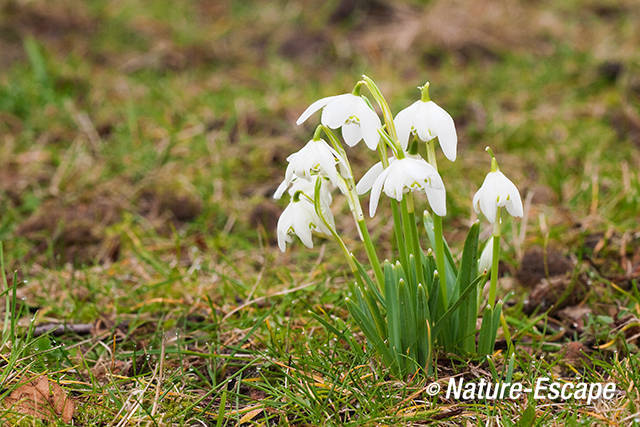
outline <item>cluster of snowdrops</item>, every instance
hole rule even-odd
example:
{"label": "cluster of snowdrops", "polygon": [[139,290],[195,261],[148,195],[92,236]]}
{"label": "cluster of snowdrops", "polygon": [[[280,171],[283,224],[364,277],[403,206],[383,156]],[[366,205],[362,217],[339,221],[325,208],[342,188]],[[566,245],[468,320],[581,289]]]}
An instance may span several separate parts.
{"label": "cluster of snowdrops", "polygon": [[[297,152],[290,155],[284,180],[273,196],[279,200],[287,191],[291,199],[277,223],[278,245],[283,252],[296,235],[306,247],[313,248],[313,235],[331,238],[340,246],[354,277],[347,303],[352,318],[366,336],[368,347],[378,353],[385,365],[398,375],[414,374],[418,369],[428,373],[433,369],[434,349],[464,357],[488,355],[493,352],[498,328],[502,323],[505,337],[509,339],[500,301],[496,301],[498,265],[500,249],[501,217],[506,213],[520,218],[524,210],[518,188],[501,172],[491,149],[491,170],[473,198],[473,207],[493,225],[493,232],[481,252],[479,246],[479,222],[474,223],[470,228],[459,259],[454,257],[443,235],[443,218],[446,214],[446,188],[437,168],[436,145],[440,146],[447,160],[455,161],[457,152],[457,135],[453,119],[446,111],[430,99],[428,82],[420,88],[420,99],[393,116],[388,104],[373,80],[364,75],[350,93],[323,98],[310,105],[297,120],[298,126],[321,109],[321,119],[311,140]],[[369,192],[369,216],[375,216],[382,193],[388,196],[393,216],[395,261],[380,262],[363,214],[360,197]],[[333,191],[339,191],[346,197],[368,259],[368,265],[356,260],[336,228],[331,206]],[[377,151],[380,161],[371,167],[356,183],[343,142],[352,148],[362,140],[369,149]],[[424,192],[430,209],[417,216],[414,192]],[[361,93],[365,88],[382,113],[382,121],[368,97]],[[481,292],[490,278],[487,297]],[[479,315],[483,317],[478,330],[476,321]],[[362,351],[354,341],[354,350]],[[340,128],[341,139],[336,132]]]}

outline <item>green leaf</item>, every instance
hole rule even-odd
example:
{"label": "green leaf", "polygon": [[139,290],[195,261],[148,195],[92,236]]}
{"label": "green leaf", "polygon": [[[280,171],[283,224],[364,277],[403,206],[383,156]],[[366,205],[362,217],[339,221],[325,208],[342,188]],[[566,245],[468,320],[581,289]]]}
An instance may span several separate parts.
{"label": "green leaf", "polygon": [[387,309],[388,341],[394,354],[400,370],[403,371],[404,364],[402,359],[398,358],[398,353],[402,353],[402,345],[398,288],[399,279],[398,278],[398,270],[402,270],[396,267],[390,268],[385,263],[385,298]]}
{"label": "green leaf", "polygon": [[475,353],[475,334],[477,311],[477,286],[473,286],[473,289],[467,289],[473,285],[473,280],[477,275],[478,244],[479,230],[479,223],[475,222],[471,227],[466,238],[463,251],[459,272],[456,282],[456,295],[465,295],[465,298],[460,298],[461,302],[460,308],[454,317],[458,326],[458,341],[461,345],[462,350],[469,353]]}
{"label": "green leaf", "polygon": [[417,344],[416,317],[414,303],[415,299],[410,297],[407,284],[402,280],[398,282],[399,292],[400,321],[402,337],[402,351],[404,355],[408,355],[412,359],[417,360],[417,354],[416,350]]}
{"label": "green leaf", "polygon": [[378,287],[369,276],[366,272],[362,264],[353,256],[351,256],[356,266],[361,277],[363,278],[368,290],[373,294],[384,309],[385,305],[384,299]]}
{"label": "green leaf", "polygon": [[486,307],[484,313],[478,341],[478,353],[480,354],[487,355],[493,352],[498,328],[500,324],[500,316],[502,308],[502,302],[498,302],[494,308]]}
{"label": "green leaf", "polygon": [[530,403],[524,411],[520,419],[518,420],[517,425],[519,427],[530,427],[534,425],[536,416],[535,409],[535,405],[534,400],[530,400]]}
{"label": "green leaf", "polygon": [[392,353],[389,349],[376,333],[375,328],[373,328],[371,322],[369,322],[366,316],[358,306],[352,301],[348,299],[347,304],[350,313],[369,341],[378,354],[382,357],[385,364],[393,368],[396,364],[396,360]]}
{"label": "green leaf", "polygon": [[427,301],[426,292],[423,286],[420,283],[417,290],[416,318],[417,332],[418,361],[422,367],[428,362],[431,345],[430,332],[427,331],[428,323],[431,320]]}
{"label": "green leaf", "polygon": [[483,280],[486,280],[486,275],[483,274],[477,277],[467,288],[463,293],[448,309],[436,322],[434,328],[434,334],[439,330],[441,323],[447,319],[462,303],[464,299],[471,291],[475,287]]}
{"label": "green leaf", "polygon": [[411,297],[415,299],[416,293],[416,288],[419,281],[415,256],[412,254],[409,255],[408,282],[408,286]]}

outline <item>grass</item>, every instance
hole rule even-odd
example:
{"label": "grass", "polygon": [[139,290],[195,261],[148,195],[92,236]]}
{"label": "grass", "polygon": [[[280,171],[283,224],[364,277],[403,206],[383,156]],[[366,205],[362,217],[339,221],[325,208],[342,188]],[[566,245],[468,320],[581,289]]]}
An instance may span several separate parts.
{"label": "grass", "polygon": [[[0,238],[4,244],[3,330],[0,351],[0,401],[25,382],[42,374],[62,385],[76,403],[75,424],[379,424],[449,422],[521,424],[638,424],[640,371],[637,355],[640,180],[640,83],[637,28],[638,10],[632,1],[600,6],[594,2],[529,3],[512,1],[493,6],[495,14],[474,14],[470,1],[457,9],[440,2],[403,1],[391,7],[375,2],[282,3],[93,1],[29,2],[11,0],[0,6],[5,17],[0,36]],[[295,127],[295,118],[313,99],[349,90],[362,72],[375,78],[396,112],[418,96],[414,87],[430,79],[432,98],[453,115],[461,138],[457,162],[439,162],[448,190],[447,239],[459,247],[472,215],[470,201],[489,165],[483,147],[490,144],[530,205],[524,222],[505,224],[505,275],[498,284],[514,345],[513,378],[530,385],[543,375],[573,380],[617,382],[616,399],[589,405],[571,401],[459,401],[427,396],[424,387],[437,378],[394,379],[365,350],[361,332],[352,328],[344,300],[350,277],[337,247],[326,241],[309,251],[298,245],[282,255],[275,244],[275,222],[283,206],[269,199],[284,173],[285,158],[309,139],[311,127]],[[554,248],[574,259],[575,270],[552,291],[544,292],[537,311],[526,306],[534,291],[516,281],[522,255],[535,246]],[[441,353],[437,376],[443,388],[450,375],[499,379],[508,374],[510,358],[500,349],[490,360],[462,361]],[[34,335],[36,326],[48,323],[93,324],[91,334]],[[386,242],[390,235],[384,210],[368,223],[374,237]],[[356,176],[365,171],[375,154],[353,150]],[[357,230],[335,215],[349,245],[355,246]],[[3,410],[2,421],[39,422],[10,410]],[[574,321],[557,313],[563,306],[588,312]],[[43,15],[51,25],[37,24]]]}

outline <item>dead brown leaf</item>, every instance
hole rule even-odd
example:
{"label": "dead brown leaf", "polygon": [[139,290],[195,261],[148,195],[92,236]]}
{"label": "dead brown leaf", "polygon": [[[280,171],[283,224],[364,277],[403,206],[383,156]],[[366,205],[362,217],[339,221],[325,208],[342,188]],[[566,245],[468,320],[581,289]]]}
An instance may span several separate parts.
{"label": "dead brown leaf", "polygon": [[73,401],[63,389],[57,383],[50,381],[47,377],[43,376],[22,385],[17,388],[5,399],[4,403],[5,407],[13,411],[21,414],[35,417],[42,420],[49,421],[61,420],[65,423],[70,423],[73,417],[75,409],[75,405]]}

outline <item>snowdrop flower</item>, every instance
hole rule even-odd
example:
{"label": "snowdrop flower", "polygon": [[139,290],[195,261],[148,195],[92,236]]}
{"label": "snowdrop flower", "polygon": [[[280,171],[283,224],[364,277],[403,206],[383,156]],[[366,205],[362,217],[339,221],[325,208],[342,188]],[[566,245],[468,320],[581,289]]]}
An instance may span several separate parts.
{"label": "snowdrop flower", "polygon": [[[285,174],[285,178],[274,194],[274,199],[280,199],[284,192],[291,184],[296,177],[311,179],[312,176],[319,175],[328,178],[332,184],[344,191],[344,181],[340,176],[346,176],[348,172],[345,161],[338,153],[338,152],[321,139],[313,140],[312,138],[303,148],[287,157],[288,165]],[[313,188],[310,193],[313,195]]]}
{"label": "snowdrop flower", "polygon": [[446,191],[442,180],[436,169],[419,156],[410,156],[400,159],[389,157],[389,165],[385,170],[380,162],[374,165],[361,179],[356,187],[358,194],[364,194],[371,189],[369,213],[372,218],[377,210],[380,195],[383,190],[387,196],[401,201],[404,193],[417,190],[424,190],[430,205],[435,214],[442,216],[446,215]]}
{"label": "snowdrop flower", "polygon": [[333,96],[323,98],[312,103],[302,114],[298,119],[296,123],[299,125],[304,122],[313,114],[322,109],[321,123],[326,126],[332,129],[342,128],[342,135],[347,145],[352,146],[356,145],[360,140],[364,139],[365,143],[370,149],[376,150],[380,137],[377,130],[382,127],[381,121],[376,113],[367,103],[362,97],[350,93]]}
{"label": "snowdrop flower", "polygon": [[401,147],[406,151],[408,144],[410,135],[415,134],[422,141],[427,142],[437,137],[444,154],[451,161],[455,161],[456,157],[457,141],[457,135],[453,119],[445,110],[429,99],[428,94],[428,89],[429,83],[427,82],[423,88],[423,99],[415,102],[397,114],[394,121]]}
{"label": "snowdrop flower", "polygon": [[493,236],[490,236],[485,245],[480,257],[478,261],[478,270],[481,272],[488,271],[491,269],[493,257],[493,250],[494,240]]}
{"label": "snowdrop flower", "polygon": [[487,174],[482,185],[473,197],[473,204],[474,208],[477,213],[482,212],[489,222],[496,223],[497,207],[505,207],[508,213],[515,217],[522,217],[523,213],[523,207],[520,194],[514,183],[510,180],[499,170],[494,156],[492,154],[492,171]]}
{"label": "snowdrop flower", "polygon": [[[305,195],[312,199],[315,185],[315,181],[310,181],[303,178],[295,179],[292,187],[289,191],[292,197],[290,202],[281,215],[277,224],[277,232],[278,246],[283,253],[286,249],[286,245],[293,242],[293,238],[292,233],[296,235],[307,248],[313,248],[312,234],[316,234],[321,236],[330,237],[332,232],[318,215],[313,204]],[[331,194],[322,188],[320,194],[320,201],[322,213],[330,227],[335,228],[335,223],[334,218],[329,207],[331,200]]]}

